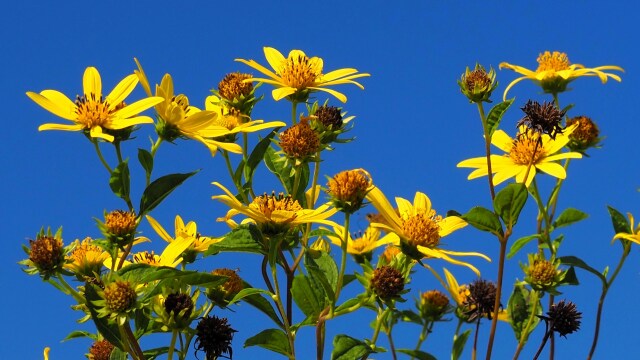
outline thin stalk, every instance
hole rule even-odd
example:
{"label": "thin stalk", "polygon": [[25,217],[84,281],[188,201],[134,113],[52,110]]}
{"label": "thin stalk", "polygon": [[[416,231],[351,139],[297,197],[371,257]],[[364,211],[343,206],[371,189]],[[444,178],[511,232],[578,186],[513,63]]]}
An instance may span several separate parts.
{"label": "thin stalk", "polygon": [[[554,359],[555,347],[555,338],[554,333],[552,330],[549,335],[550,343],[549,355],[549,359],[552,360]],[[550,294],[549,295],[549,300],[548,309],[552,309],[551,308],[554,302],[554,295]]]}
{"label": "thin stalk", "polygon": [[346,269],[347,257],[347,248],[349,235],[350,215],[349,213],[345,213],[345,222],[344,231],[341,244],[341,258],[340,271],[338,277],[335,295],[334,300],[332,306],[332,311],[334,309],[342,288],[344,275]]}
{"label": "thin stalk", "polygon": [[292,123],[293,125],[297,124],[297,101],[292,101],[292,114],[291,112],[292,118]]}
{"label": "thin stalk", "polygon": [[99,147],[98,141],[96,139],[92,139],[92,143],[93,143],[97,154],[101,162],[105,168],[106,168],[110,175],[111,175],[113,171],[104,158],[101,151]]}
{"label": "thin stalk", "polygon": [[86,301],[85,301],[84,297],[79,294],[75,289],[69,285],[60,273],[59,272],[56,276],[62,286],[69,291],[69,295],[70,295],[80,304],[85,304]]}
{"label": "thin stalk", "polygon": [[488,178],[489,185],[491,197],[492,201],[495,197],[495,187],[493,181],[492,167],[490,155],[491,155],[491,136],[482,102],[478,102],[477,105],[480,116],[482,122],[485,141],[485,149],[487,162]]}
{"label": "thin stalk", "polygon": [[[302,245],[300,252],[294,261],[291,268],[294,273],[305,253],[308,245],[309,234],[311,230],[311,223],[307,223],[304,234],[302,240]],[[316,155],[316,160],[314,166],[314,172],[312,180],[311,189],[311,201],[314,202],[316,195],[316,187],[319,175],[320,161],[320,156],[321,152],[319,150]],[[305,204],[308,209],[315,209],[315,203],[310,204]]]}
{"label": "thin stalk", "polygon": [[266,256],[263,258],[262,265],[262,273],[263,279],[266,285],[271,293],[275,293],[274,289],[268,276],[267,270],[267,266],[268,260]]}
{"label": "thin stalk", "polygon": [[301,177],[301,173],[302,171],[300,166],[295,164],[294,169],[294,182],[292,192],[290,195],[295,199],[297,195],[299,186],[300,186]]}
{"label": "thin stalk", "polygon": [[[152,144],[150,153],[152,157],[152,159],[155,159],[155,154],[163,141],[164,140],[160,137],[159,136],[155,143]],[[145,174],[146,180],[145,178],[146,185],[144,186],[148,187],[150,183],[151,177],[151,171],[150,171]]]}
{"label": "thin stalk", "polygon": [[[116,151],[118,162],[119,164],[123,163],[123,159],[121,151],[120,142],[121,141],[115,141],[114,146]],[[134,211],[134,208],[130,198],[128,193],[124,199],[129,209],[129,211]]]}
{"label": "thin stalk", "polygon": [[478,317],[476,324],[476,328],[474,336],[474,342],[472,350],[472,360],[476,360],[477,358],[477,344],[479,332],[480,324],[481,317]]}
{"label": "thin stalk", "polygon": [[242,188],[241,184],[238,183],[235,178],[234,173],[233,167],[230,159],[227,150],[223,150],[222,153],[225,160],[226,166],[232,180],[235,186],[242,198],[245,204],[249,204],[248,198]]}
{"label": "thin stalk", "polygon": [[595,351],[597,344],[598,340],[602,314],[604,302],[607,294],[623,265],[630,251],[630,246],[625,246],[622,256],[615,270],[608,281],[603,285],[602,293],[599,300],[597,314],[596,319],[596,323],[593,341],[587,359],[591,360]]}
{"label": "thin stalk", "polygon": [[545,346],[547,341],[552,333],[552,331],[547,331],[540,346],[533,359],[533,360],[537,360]]}
{"label": "thin stalk", "polygon": [[392,326],[390,326],[389,330],[387,333],[390,349],[392,356],[393,360],[397,360],[397,357],[394,343],[392,335]]}
{"label": "thin stalk", "polygon": [[[415,347],[415,351],[419,351],[423,342],[427,339],[428,336],[432,331],[435,322],[433,322],[425,321],[422,328],[420,333],[419,338]],[[414,359],[413,355],[410,360]]]}
{"label": "thin stalk", "polygon": [[179,331],[174,329],[172,332],[172,335],[170,344],[168,350],[168,356],[167,360],[172,360],[177,337]]}
{"label": "thin stalk", "polygon": [[134,359],[145,360],[145,357],[141,349],[137,340],[134,335],[128,322],[126,321],[124,325],[120,326],[123,330],[126,336],[126,338],[131,350],[133,351],[132,355]]}
{"label": "thin stalk", "polygon": [[116,269],[117,270],[121,269],[124,264],[124,262],[126,258],[129,254],[132,249],[133,243],[133,241],[131,241],[127,246],[123,253],[122,254],[118,263],[118,265]]}
{"label": "thin stalk", "polygon": [[499,238],[500,246],[500,251],[498,269],[498,275],[496,287],[496,299],[494,305],[493,314],[489,339],[486,356],[487,360],[491,359],[491,356],[493,344],[497,327],[498,318],[497,314],[499,313],[500,305],[500,301],[503,284],[503,280],[505,260],[506,250],[508,239],[511,234],[511,230],[509,227],[502,238]]}
{"label": "thin stalk", "polygon": [[382,310],[381,312],[382,308],[378,308],[378,314],[376,318],[376,323],[371,341],[371,346],[374,347],[378,338],[381,328],[383,320],[385,319],[388,314],[390,310],[390,308],[386,308],[383,312]]}
{"label": "thin stalk", "polygon": [[279,282],[278,283],[277,268],[275,262],[271,267],[271,273],[273,280],[273,285],[275,292],[275,296],[274,301],[282,318],[285,332],[286,332],[290,347],[291,351],[291,354],[289,354],[290,359],[295,360],[295,355],[294,344],[295,346],[294,336],[290,328],[290,321],[282,303],[282,299]]}
{"label": "thin stalk", "polygon": [[538,291],[534,291],[533,304],[533,308],[530,316],[524,329],[523,330],[515,353],[513,359],[514,360],[518,359],[519,356],[526,343],[529,331],[530,326],[532,325],[536,315],[537,306],[539,301],[539,295]]}
{"label": "thin stalk", "polygon": [[125,352],[131,355],[134,360],[138,360],[137,355],[132,349],[129,344],[128,338],[123,326],[124,325],[117,325],[120,335],[121,339],[123,340],[123,344]]}

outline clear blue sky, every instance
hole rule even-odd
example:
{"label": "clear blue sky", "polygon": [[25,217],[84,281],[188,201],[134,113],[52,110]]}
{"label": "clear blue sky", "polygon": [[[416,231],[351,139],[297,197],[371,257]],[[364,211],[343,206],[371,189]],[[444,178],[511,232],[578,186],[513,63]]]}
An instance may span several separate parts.
{"label": "clear blue sky", "polygon": [[[565,51],[572,62],[588,66],[617,65],[624,67],[623,81],[602,84],[595,78],[580,78],[572,84],[573,91],[561,95],[562,104],[576,103],[571,115],[585,114],[597,121],[605,138],[603,149],[590,151],[592,156],[572,163],[559,207],[575,207],[590,214],[590,218],[567,230],[561,254],[579,256],[598,269],[614,265],[620,254],[619,244],[609,245],[613,234],[605,205],[640,216],[640,177],[637,138],[640,128],[635,109],[639,99],[638,52],[636,44],[639,6],[628,0],[611,7],[597,1],[483,2],[406,1],[396,4],[386,1],[264,2],[233,6],[234,2],[63,2],[14,1],[4,4],[0,16],[2,89],[5,130],[1,150],[4,236],[2,250],[0,309],[4,327],[0,359],[40,359],[43,347],[52,346],[51,359],[80,359],[91,343],[87,339],[59,343],[73,328],[92,329],[75,323],[79,313],[70,310],[71,300],[50,286],[21,272],[17,262],[25,257],[21,247],[43,226],[64,226],[65,241],[99,235],[92,219],[124,205],[109,192],[107,174],[98,162],[92,147],[78,132],[37,132],[38,125],[58,120],[28,99],[24,92],[54,88],[71,96],[80,93],[82,73],[87,66],[97,66],[107,89],[135,69],[133,57],[139,58],[154,83],[166,72],[172,73],[179,92],[184,92],[199,105],[226,72],[252,70],[232,59],[243,58],[265,63],[261,47],[272,46],[286,54],[290,49],[302,49],[309,55],[323,57],[326,70],[352,66],[373,76],[362,80],[366,91],[342,86],[349,99],[344,109],[356,117],[355,142],[341,146],[326,156],[321,177],[349,168],[364,167],[387,195],[411,198],[417,190],[427,193],[440,213],[452,208],[462,212],[476,205],[489,205],[485,180],[466,181],[468,170],[455,168],[458,161],[483,154],[483,141],[476,109],[460,94],[456,82],[465,67],[479,63],[496,68],[501,60],[535,69],[537,53],[547,50]],[[219,192],[209,183],[218,179],[229,185],[222,157],[211,158],[204,146],[180,141],[177,146],[164,145],[159,152],[157,174],[203,170],[155,211],[154,217],[171,230],[175,214],[196,221],[204,234],[220,234],[227,229],[214,221],[226,211],[209,198]],[[635,247],[607,300],[597,358],[634,358],[638,318],[634,295],[640,293],[640,260]],[[575,302],[584,314],[581,331],[557,342],[557,359],[585,358],[592,338],[600,282],[580,270],[581,287],[565,287],[563,297]],[[222,313],[238,331],[233,342],[235,359],[247,359],[262,353],[264,359],[277,356],[260,349],[242,349],[243,341],[269,324],[245,304],[235,311]],[[495,280],[498,245],[495,239],[468,228],[446,239],[451,249],[481,251],[494,258],[493,266],[477,262],[485,278]],[[201,268],[238,267],[241,275],[259,284],[252,255],[225,255],[204,259]],[[254,111],[255,118],[289,121],[289,103],[271,101],[268,86],[262,88],[268,98]],[[442,359],[448,358],[453,327],[445,324],[425,344],[424,349]],[[330,323],[328,339],[337,332],[370,338],[369,320],[362,316],[353,321]],[[510,327],[501,325],[494,358],[510,358],[516,346]],[[511,91],[519,108],[529,99],[550,100],[530,82],[523,82]],[[534,208],[531,200],[519,225],[519,237],[535,232]],[[422,272],[410,286],[415,292],[439,287],[432,277]],[[313,354],[312,327],[300,330],[299,353]],[[504,69],[498,72],[497,100],[516,74]],[[136,146],[144,146],[151,127],[138,133],[138,141],[124,149],[135,159]],[[523,278],[516,259],[506,269],[507,287],[516,278]],[[416,326],[399,327],[398,338],[411,337],[405,347],[413,347]],[[531,357],[542,335],[541,326],[532,336],[523,358]],[[520,113],[510,111],[503,126],[512,135]],[[462,267],[453,269],[461,282],[471,281],[473,274]],[[364,228],[367,209],[358,215],[353,228]],[[488,324],[485,320],[481,340],[485,344]],[[146,224],[144,234],[155,235]]]}

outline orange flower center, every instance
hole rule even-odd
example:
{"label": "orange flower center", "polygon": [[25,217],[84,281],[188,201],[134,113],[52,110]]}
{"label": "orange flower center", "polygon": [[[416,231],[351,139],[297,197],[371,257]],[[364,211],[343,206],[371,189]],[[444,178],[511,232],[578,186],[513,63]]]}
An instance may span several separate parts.
{"label": "orange flower center", "polygon": [[111,107],[109,103],[100,96],[99,97],[95,94],[92,93],[77,97],[75,102],[76,106],[77,121],[85,126],[86,129],[90,129],[97,126],[105,127],[107,128],[112,116],[116,109]]}
{"label": "orange flower center", "polygon": [[319,66],[317,58],[310,58],[305,55],[300,54],[296,56],[288,57],[278,72],[282,79],[282,82],[287,86],[300,90],[314,85],[317,79],[322,76],[321,70],[321,66]]}
{"label": "orange flower center", "polygon": [[403,232],[409,243],[415,246],[422,246],[430,248],[434,248],[438,245],[441,237],[439,233],[440,229],[438,222],[441,218],[440,216],[436,216],[434,210],[431,210],[428,214],[420,213],[406,217],[403,222],[402,226]]}
{"label": "orange flower center", "polygon": [[538,73],[545,71],[549,71],[554,72],[569,69],[570,63],[566,53],[555,51],[553,53],[546,51],[540,55],[537,59],[539,65],[536,71]]}
{"label": "orange flower center", "polygon": [[101,264],[108,255],[101,248],[97,246],[92,244],[91,238],[86,238],[77,246],[74,249],[69,256],[70,260],[72,260],[72,264],[77,266],[81,266],[84,264],[92,265],[90,264]]}
{"label": "orange flower center", "polygon": [[290,195],[285,196],[282,193],[276,196],[275,193],[269,195],[265,194],[256,197],[249,206],[261,212],[268,218],[270,218],[272,213],[277,210],[296,212],[303,209],[298,202],[299,201],[293,199]]}
{"label": "orange flower center", "polygon": [[546,156],[544,150],[539,143],[538,136],[536,135],[529,136],[521,133],[513,143],[512,148],[508,155],[515,164],[528,166],[531,163],[535,165]]}

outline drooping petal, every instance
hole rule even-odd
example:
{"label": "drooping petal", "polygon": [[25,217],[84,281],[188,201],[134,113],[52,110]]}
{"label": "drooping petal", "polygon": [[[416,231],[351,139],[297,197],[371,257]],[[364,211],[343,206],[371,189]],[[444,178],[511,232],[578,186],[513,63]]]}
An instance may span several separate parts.
{"label": "drooping petal", "polygon": [[147,219],[151,226],[161,238],[167,242],[171,242],[174,240],[173,239],[163,227],[152,217],[148,215],[145,215],[146,219]]}
{"label": "drooping petal", "polygon": [[38,127],[38,131],[51,130],[73,131],[79,131],[84,129],[84,125],[80,124],[62,124],[46,123],[48,124],[43,124]]}
{"label": "drooping petal", "polygon": [[102,128],[99,126],[95,126],[90,129],[90,136],[94,138],[101,138],[109,142],[113,142],[114,138],[113,136],[105,133],[103,133]]}
{"label": "drooping petal", "polygon": [[367,193],[366,197],[383,217],[393,228],[397,229],[401,229],[401,222],[395,210],[384,195],[378,188],[374,186],[372,190],[368,193]]}
{"label": "drooping petal", "polygon": [[144,90],[148,97],[149,96],[153,96],[148,79],[137,58],[134,57],[134,60],[138,68],[138,70],[134,70],[134,73],[138,76],[139,80],[140,83]]}
{"label": "drooping petal", "polygon": [[560,179],[565,179],[567,174],[564,168],[564,167],[557,163],[553,162],[545,162],[534,165],[536,168],[550,175]]}
{"label": "drooping petal", "polygon": [[272,93],[274,100],[278,101],[292,94],[293,94],[298,90],[294,88],[286,86],[287,87],[280,87],[273,90]]}
{"label": "drooping petal", "polygon": [[308,87],[308,89],[312,89],[314,90],[327,92],[335,97],[343,103],[346,103],[347,99],[347,97],[343,94],[337,91],[330,89],[322,87]]}

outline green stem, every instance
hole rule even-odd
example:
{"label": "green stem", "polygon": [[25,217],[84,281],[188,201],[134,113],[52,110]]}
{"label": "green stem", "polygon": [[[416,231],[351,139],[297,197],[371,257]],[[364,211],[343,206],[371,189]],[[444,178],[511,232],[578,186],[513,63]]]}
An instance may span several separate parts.
{"label": "green stem", "polygon": [[391,308],[387,307],[383,312],[382,308],[378,308],[378,314],[376,318],[376,323],[374,329],[374,331],[370,344],[371,347],[374,348],[377,341],[382,324],[386,318]]}
{"label": "green stem", "polygon": [[168,351],[168,356],[167,360],[172,360],[174,350],[178,333],[178,330],[173,330],[172,335],[172,336]]}
{"label": "green stem", "polygon": [[[311,230],[311,223],[307,223],[304,234],[302,240],[302,246],[299,254],[294,261],[291,268],[294,273],[303,257],[307,247],[308,247],[309,234]],[[314,202],[316,195],[316,187],[319,175],[320,161],[320,156],[321,152],[319,151],[316,155],[316,161],[314,165],[314,174],[312,179],[311,192],[311,201]],[[308,209],[315,209],[315,203],[310,204],[305,204]]]}
{"label": "green stem", "polygon": [[[422,328],[420,333],[419,338],[415,347],[415,351],[419,351],[423,343],[431,332],[435,323],[436,322],[433,322],[425,321]],[[410,360],[414,359],[413,355]]]}
{"label": "green stem", "polygon": [[226,166],[230,176],[237,190],[241,196],[245,204],[249,204],[248,198],[243,190],[241,184],[236,180],[234,175],[235,175],[231,161],[227,150],[222,150],[222,154],[225,160]]}
{"label": "green stem", "polygon": [[538,231],[544,230],[543,237],[539,242],[543,242],[546,243],[553,258],[555,256],[556,250],[551,242],[549,230],[551,222],[547,210],[543,204],[538,188],[536,179],[534,177],[532,188],[530,192],[535,201],[538,206],[539,215],[544,221],[544,228],[539,227]]}
{"label": "green stem", "polygon": [[79,294],[76,290],[67,283],[63,276],[59,273],[56,276],[60,283],[69,293],[79,304],[85,304],[86,301],[85,301],[84,297]]}
{"label": "green stem", "polygon": [[590,350],[587,359],[591,360],[595,351],[598,341],[600,325],[604,302],[607,294],[623,265],[630,251],[630,246],[625,246],[620,260],[615,270],[608,281],[603,284],[601,296],[599,300],[596,321],[594,336]]}
{"label": "green stem", "polygon": [[478,102],[477,105],[483,127],[485,142],[485,149],[487,162],[488,178],[489,185],[491,197],[492,201],[495,197],[495,187],[493,181],[493,177],[491,159],[491,137],[489,126],[486,117],[482,102]]}
{"label": "green stem", "polygon": [[[163,141],[164,140],[160,137],[159,136],[155,143],[152,144],[150,153],[153,159],[155,160],[155,156],[158,149]],[[146,173],[146,187],[148,187],[150,183],[152,170]]]}
{"label": "green stem", "polygon": [[512,229],[508,227],[504,235],[504,236],[499,238],[500,246],[500,250],[498,268],[498,275],[496,287],[496,297],[493,310],[493,314],[489,338],[486,355],[487,360],[491,359],[491,356],[493,344],[497,327],[498,315],[500,308],[500,301],[503,285],[504,269],[506,250],[508,239],[511,234]]}
{"label": "green stem", "polygon": [[[480,323],[481,317],[478,317],[476,324],[476,328],[474,336],[474,342],[472,350],[472,360],[476,360],[477,358],[477,342],[479,333]],[[496,317],[497,317],[497,315],[493,316]]]}
{"label": "green stem", "polygon": [[92,138],[92,143],[93,143],[97,154],[101,162],[105,168],[106,168],[110,175],[111,175],[113,171],[104,158],[100,149],[98,141],[96,139]]}
{"label": "green stem", "polygon": [[296,164],[295,166],[294,164],[294,182],[292,192],[290,195],[296,200],[300,200],[301,199],[297,199],[298,189],[300,185],[301,177],[301,173],[302,171],[301,166]]}
{"label": "green stem", "polygon": [[[116,151],[118,162],[119,164],[123,163],[123,159],[120,146],[121,142],[117,140],[114,144],[114,146]],[[134,212],[134,208],[129,195],[127,193],[124,199],[130,211]]]}
{"label": "green stem", "polygon": [[349,213],[345,213],[345,223],[343,235],[341,245],[341,258],[340,271],[338,277],[335,296],[332,306],[332,313],[334,308],[340,294],[342,288],[343,282],[344,274],[346,270],[347,256],[347,248],[349,235],[350,215]]}
{"label": "green stem", "polygon": [[291,351],[291,354],[289,354],[290,359],[295,360],[295,354],[294,345],[295,341],[294,336],[290,328],[290,321],[282,303],[282,298],[281,294],[280,287],[278,280],[276,263],[274,262],[271,266],[271,272],[273,280],[273,285],[275,292],[275,298],[273,298],[274,302],[275,302],[281,317],[283,321],[284,329],[287,335]]}
{"label": "green stem", "polygon": [[292,118],[292,123],[293,125],[297,124],[297,101],[292,101],[292,114],[291,112]]}
{"label": "green stem", "polygon": [[522,333],[515,353],[513,359],[514,360],[518,359],[519,356],[527,341],[529,330],[535,319],[536,315],[537,306],[539,301],[539,291],[533,291],[534,296],[533,297],[533,307],[529,318],[525,327],[522,331]]}

